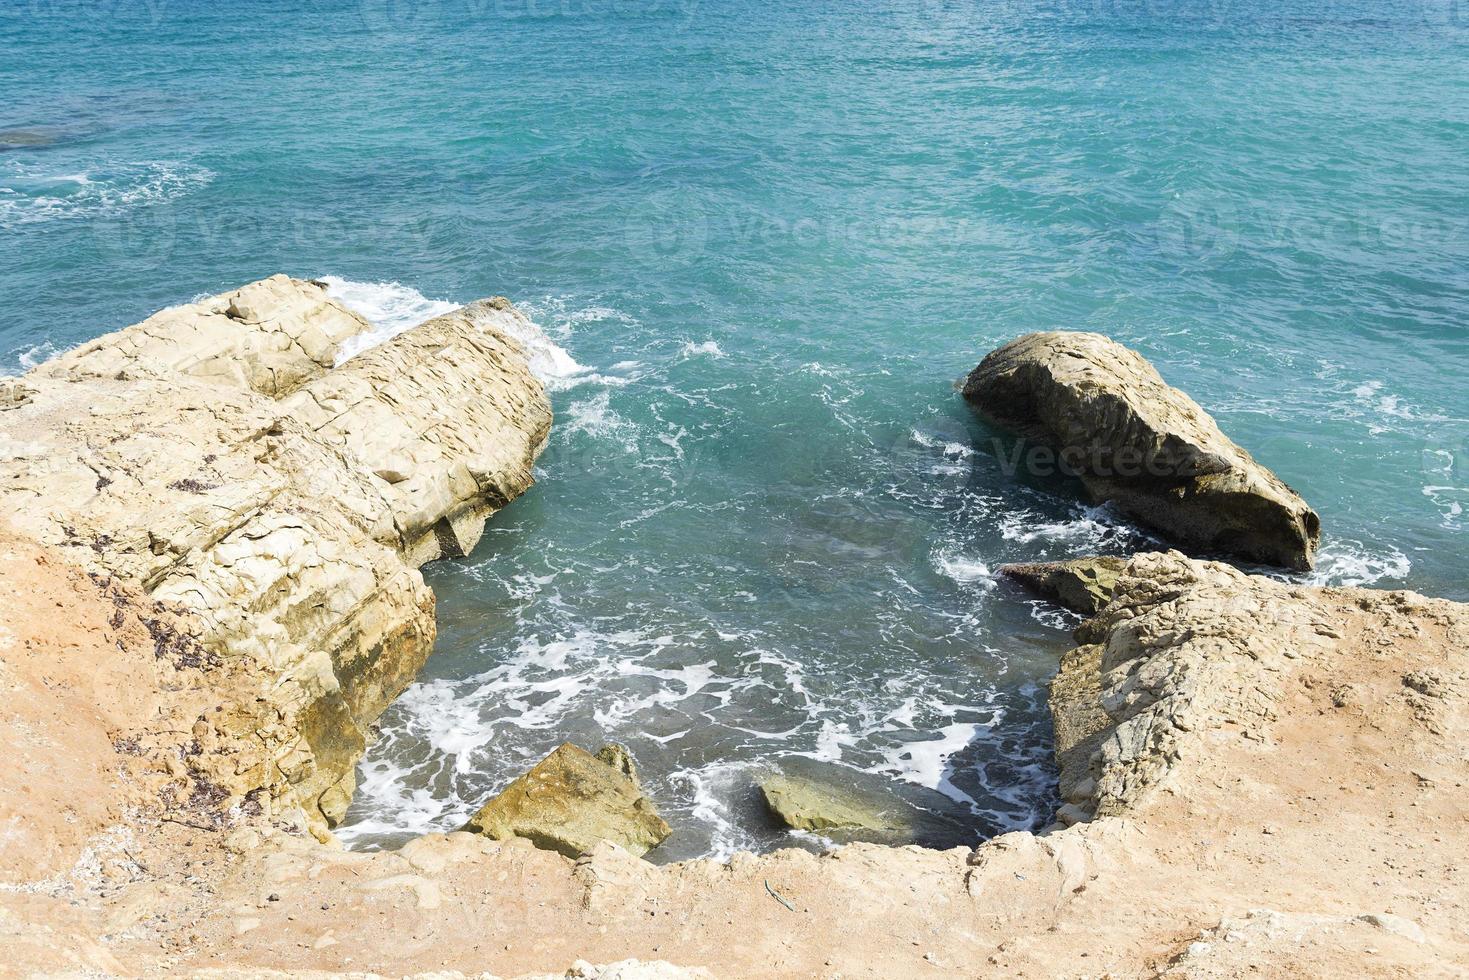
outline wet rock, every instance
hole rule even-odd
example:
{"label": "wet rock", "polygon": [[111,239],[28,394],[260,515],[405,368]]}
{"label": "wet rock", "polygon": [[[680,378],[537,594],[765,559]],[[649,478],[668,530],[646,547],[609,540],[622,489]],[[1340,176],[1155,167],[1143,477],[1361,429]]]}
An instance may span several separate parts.
{"label": "wet rock", "polygon": [[1028,589],[1073,611],[1087,615],[1095,615],[1110,601],[1119,575],[1128,563],[1126,558],[1101,556],[1057,562],[1006,564],[999,568],[1000,573],[1020,583]]}
{"label": "wet rock", "polygon": [[638,785],[630,754],[620,746],[607,746],[596,757],[572,743],[565,743],[482,807],[463,829],[495,839],[523,838],[544,849],[557,851],[572,858],[588,852],[601,840],[614,843],[639,857],[665,840],[672,833]]}
{"label": "wet rock", "polygon": [[1224,435],[1212,418],[1186,394],[1166,384],[1152,365],[1137,353],[1101,335],[1076,332],[1029,333],[987,355],[962,386],[964,397],[991,423],[1040,444],[1046,467],[1079,476],[1095,500],[1109,501],[1131,517],[1186,546],[1294,569],[1311,568],[1320,533],[1318,515],[1289,487]]}
{"label": "wet rock", "polygon": [[913,828],[905,806],[897,802],[871,798],[845,787],[785,774],[770,774],[758,778],[759,790],[770,812],[784,825],[792,829],[825,834],[836,830],[846,835],[856,834],[895,843],[913,839]]}

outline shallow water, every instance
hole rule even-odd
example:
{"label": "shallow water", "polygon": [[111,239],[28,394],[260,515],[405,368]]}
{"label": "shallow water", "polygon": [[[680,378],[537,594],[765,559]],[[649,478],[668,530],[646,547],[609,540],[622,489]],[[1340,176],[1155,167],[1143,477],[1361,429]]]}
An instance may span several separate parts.
{"label": "shallow water", "polygon": [[1032,328],[1098,329],[1138,348],[1321,511],[1326,538],[1315,581],[1399,587],[1469,599],[1463,524],[1469,497],[1469,401],[1463,392],[1469,318],[1469,25],[1449,2],[895,2],[887,4],[703,2],[242,2],[224,6],[72,0],[7,8],[0,24],[0,350],[12,371],[162,307],[279,271],[322,277],[390,333],[449,304],[504,293],[535,316],[537,366],[552,388],[558,422],[532,491],[497,516],[473,557],[426,570],[440,598],[441,644],[421,681],[385,716],[343,837],[365,847],[456,824],[483,799],[563,739],[628,742],[676,833],[662,852],[667,859],[780,843],[750,797],[756,767],[828,766],[943,815],[935,843],[1044,821],[1051,803],[1043,685],[1065,640],[1065,619],[992,579],[999,562],[1137,547],[1141,535],[1053,481],[1008,476],[951,385],[991,347]]}

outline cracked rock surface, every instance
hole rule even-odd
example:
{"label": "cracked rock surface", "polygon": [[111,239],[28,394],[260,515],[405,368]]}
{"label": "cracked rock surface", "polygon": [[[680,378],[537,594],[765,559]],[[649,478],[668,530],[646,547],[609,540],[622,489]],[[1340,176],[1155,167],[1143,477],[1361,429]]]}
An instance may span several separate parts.
{"label": "cracked rock surface", "polygon": [[531,485],[531,467],[549,432],[550,406],[520,347],[502,327],[519,314],[504,300],[482,301],[435,319],[334,367],[341,345],[370,327],[312,283],[278,276],[169,311],[62,355],[19,380],[24,399],[4,413],[0,439],[0,501],[15,528],[89,569],[136,585],[152,598],[193,618],[196,641],[218,658],[260,666],[264,679],[252,705],[256,758],[239,758],[216,778],[232,801],[261,788],[276,809],[300,805],[319,829],[336,822],[348,805],[367,727],[418,673],[435,640],[434,599],[416,568],[426,561],[472,549],[488,516]]}

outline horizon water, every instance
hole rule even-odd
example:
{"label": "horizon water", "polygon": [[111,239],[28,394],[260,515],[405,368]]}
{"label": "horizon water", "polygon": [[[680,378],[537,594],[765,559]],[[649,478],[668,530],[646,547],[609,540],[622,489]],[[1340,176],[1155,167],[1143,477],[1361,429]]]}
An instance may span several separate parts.
{"label": "horizon water", "polygon": [[1451,2],[919,0],[871,5],[640,0],[205,3],[59,0],[19,4],[0,22],[0,358],[9,373],[169,306],[279,272],[325,280],[385,337],[465,301],[506,294],[539,325],[523,340],[557,414],[532,490],[493,517],[473,555],[424,569],[439,598],[440,642],[418,682],[381,718],[342,837],[351,847],[389,846],[429,830],[447,830],[562,741],[627,743],[675,836],[651,856],[661,861],[791,844],[756,805],[752,779],[775,768],[851,782],[929,813],[928,842],[947,845],[1047,823],[1055,803],[1044,689],[1075,620],[995,579],[999,563],[1158,547],[1158,541],[1062,481],[1011,474],[953,386],[991,348],[1032,329],[1094,329],[1138,349],[1321,513],[1321,561],[1301,582],[1398,588],[1469,600],[1464,508],[1469,504],[1469,23]]}

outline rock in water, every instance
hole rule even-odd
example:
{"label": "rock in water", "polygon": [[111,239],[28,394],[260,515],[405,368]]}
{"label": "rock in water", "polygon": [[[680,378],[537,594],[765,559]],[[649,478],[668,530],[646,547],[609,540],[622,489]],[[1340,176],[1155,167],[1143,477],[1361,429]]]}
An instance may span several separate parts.
{"label": "rock in water", "polygon": [[1057,467],[1080,477],[1096,500],[1112,502],[1129,515],[1189,546],[1294,569],[1310,569],[1319,539],[1319,517],[1293,490],[1224,435],[1212,418],[1186,394],[1168,385],[1141,355],[1097,333],[1045,332],[1026,335],[990,353],[966,379],[963,396],[994,424],[1053,449]]}
{"label": "rock in water", "polygon": [[1015,580],[1030,590],[1073,611],[1087,615],[1095,615],[1110,601],[1119,575],[1127,565],[1127,559],[1113,556],[1098,556],[1058,562],[1005,564],[999,568],[1000,574]]}
{"label": "rock in water", "polygon": [[823,833],[831,831],[854,832],[860,835],[870,835],[889,842],[912,839],[913,829],[901,816],[897,806],[887,807],[841,788],[783,774],[772,774],[759,779],[758,784],[766,804],[774,816],[787,827],[798,830]]}
{"label": "rock in water", "polygon": [[499,840],[517,837],[528,839],[538,847],[574,857],[590,852],[597,841],[610,841],[639,857],[666,839],[672,831],[637,785],[630,756],[619,746],[607,746],[596,757],[571,743],[565,743],[482,807],[463,829]]}

